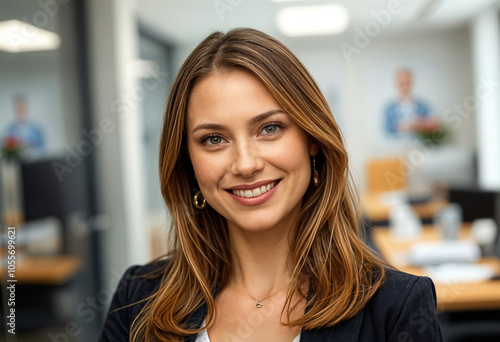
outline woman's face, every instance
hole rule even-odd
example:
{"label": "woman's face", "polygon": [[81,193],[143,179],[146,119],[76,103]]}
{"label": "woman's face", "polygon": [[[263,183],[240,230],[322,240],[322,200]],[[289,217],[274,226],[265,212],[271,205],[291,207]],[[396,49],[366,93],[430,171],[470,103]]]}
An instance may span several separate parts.
{"label": "woman's face", "polygon": [[297,215],[311,178],[310,155],[316,154],[316,147],[301,128],[297,126],[258,79],[248,72],[237,70],[214,74],[202,80],[194,87],[189,101],[186,127],[189,154],[200,189],[209,205],[226,218],[229,228],[234,227],[250,231],[262,231],[279,225],[288,228]]}

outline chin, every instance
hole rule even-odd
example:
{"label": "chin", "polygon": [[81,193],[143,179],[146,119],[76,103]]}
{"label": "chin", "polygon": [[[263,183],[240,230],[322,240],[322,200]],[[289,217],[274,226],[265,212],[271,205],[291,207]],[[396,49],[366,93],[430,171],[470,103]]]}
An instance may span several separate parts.
{"label": "chin", "polygon": [[242,230],[249,232],[262,232],[266,231],[271,230],[279,225],[280,221],[276,219],[267,217],[264,219],[256,219],[251,217],[247,217],[243,216],[238,219],[239,220],[234,220],[232,225]]}
{"label": "chin", "polygon": [[250,232],[262,232],[267,230],[272,229],[273,225],[270,225],[269,222],[263,223],[256,222],[251,224],[247,222],[234,222],[234,226],[242,230]]}

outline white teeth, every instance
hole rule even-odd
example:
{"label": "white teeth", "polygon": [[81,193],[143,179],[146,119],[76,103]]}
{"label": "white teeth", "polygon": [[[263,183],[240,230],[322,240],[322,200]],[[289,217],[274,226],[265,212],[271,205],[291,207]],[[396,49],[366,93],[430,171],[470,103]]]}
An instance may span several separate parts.
{"label": "white teeth", "polygon": [[249,198],[258,196],[265,193],[273,188],[276,184],[276,182],[273,182],[266,185],[261,186],[251,190],[232,190],[233,194],[239,197]]}

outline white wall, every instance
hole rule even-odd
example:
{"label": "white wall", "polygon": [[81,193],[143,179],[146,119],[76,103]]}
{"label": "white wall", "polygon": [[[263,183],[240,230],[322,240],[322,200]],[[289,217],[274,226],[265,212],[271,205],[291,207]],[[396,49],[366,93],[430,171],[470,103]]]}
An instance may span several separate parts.
{"label": "white wall", "polygon": [[90,39],[91,85],[92,89],[94,129],[100,129],[104,134],[104,139],[97,147],[96,170],[98,198],[98,207],[101,215],[108,217],[110,222],[109,228],[102,233],[103,259],[103,279],[106,281],[117,273],[121,273],[124,267],[134,264],[141,264],[150,260],[151,254],[149,232],[145,213],[144,176],[144,163],[142,159],[142,122],[140,104],[144,91],[135,73],[135,63],[138,56],[137,38],[138,30],[135,14],[135,0],[93,0],[88,2],[89,34]]}
{"label": "white wall", "polygon": [[401,67],[409,67],[413,72],[414,82],[413,93],[416,98],[420,98],[430,105],[432,114],[441,119],[444,125],[450,129],[450,138],[452,143],[458,146],[469,148],[475,145],[474,119],[472,117],[460,125],[456,125],[444,116],[444,113],[456,103],[462,103],[467,96],[474,94],[470,55],[470,46],[468,30],[463,28],[414,37],[390,39],[375,42],[361,57],[364,71],[364,113],[362,118],[366,120],[369,127],[370,155],[389,154],[395,144],[393,139],[387,137],[383,131],[383,110],[389,101],[397,97],[394,81],[394,72]]}
{"label": "white wall", "polygon": [[148,211],[156,211],[165,212],[165,205],[160,191],[159,174],[159,145],[161,134],[166,101],[170,87],[172,73],[169,69],[170,57],[166,46],[141,34],[139,39],[140,53],[140,58],[150,62],[150,71],[145,73],[145,78],[142,80],[144,88],[148,90],[142,102],[143,132],[143,153],[146,166],[145,170],[147,206]]}
{"label": "white wall", "polygon": [[[500,91],[499,87],[500,77],[500,6],[496,6],[496,10],[487,10],[477,16],[471,23],[471,30],[473,46],[474,74],[475,82],[479,84],[483,83],[483,94],[477,94],[478,143],[479,184],[485,188],[500,189],[500,136],[498,132],[500,128]],[[484,87],[485,83],[490,85]]]}

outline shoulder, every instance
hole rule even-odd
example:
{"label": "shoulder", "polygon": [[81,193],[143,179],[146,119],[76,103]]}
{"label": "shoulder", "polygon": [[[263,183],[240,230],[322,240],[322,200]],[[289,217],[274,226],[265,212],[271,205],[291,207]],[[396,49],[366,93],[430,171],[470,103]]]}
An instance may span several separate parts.
{"label": "shoulder", "polygon": [[169,264],[169,260],[161,260],[141,266],[131,266],[126,270],[119,283],[112,300],[109,309],[101,335],[100,341],[128,341],[128,337],[131,325],[144,306],[148,297],[154,293],[158,288],[161,282],[163,275]]}
{"label": "shoulder", "polygon": [[[387,337],[392,337],[397,339],[411,337],[416,340],[430,336],[433,338],[428,341],[437,341],[441,334],[437,318],[436,307],[437,304],[434,284],[430,278],[413,275],[388,268],[386,274],[386,282],[377,292],[367,305],[366,312],[369,316],[368,320],[381,320],[377,323],[383,324],[384,328],[384,335]],[[419,339],[415,339],[417,335]]]}
{"label": "shoulder", "polygon": [[129,267],[125,272],[122,278],[122,281],[128,281],[132,283],[138,282],[146,284],[152,281],[154,282],[160,278],[169,262],[169,260],[162,259],[162,260],[155,261],[144,265],[137,265]]}
{"label": "shoulder", "polygon": [[414,102],[416,104],[417,108],[417,112],[418,112],[421,114],[428,114],[429,108],[430,108],[427,102],[421,99],[415,99]]}
{"label": "shoulder", "polygon": [[122,297],[123,301],[122,302],[126,305],[133,304],[142,300],[153,294],[160,284],[164,271],[167,266],[168,262],[167,260],[161,260],[149,264],[138,266],[138,265],[129,267],[124,274],[115,293],[115,297],[118,296]]}
{"label": "shoulder", "polygon": [[436,313],[436,301],[433,283],[429,278],[416,276],[388,268],[386,268],[386,281],[358,314],[354,317],[331,327],[320,329],[316,331],[304,331],[306,341],[329,341],[333,339],[341,341],[347,340],[352,341],[370,341],[399,342],[403,341],[426,342],[439,342],[443,341]]}
{"label": "shoulder", "polygon": [[435,292],[434,285],[431,278],[413,275],[396,270],[388,268],[386,270],[386,280],[384,285],[380,288],[372,299],[372,301],[379,302],[384,305],[387,310],[401,310],[402,306],[414,304],[412,300],[419,298],[432,301],[435,303]]}
{"label": "shoulder", "polygon": [[388,112],[395,112],[398,107],[398,103],[395,101],[391,101],[387,103],[386,103],[385,107],[385,111]]}
{"label": "shoulder", "polygon": [[393,292],[398,292],[402,294],[408,292],[415,287],[418,288],[424,288],[433,286],[431,278],[426,277],[418,276],[403,272],[390,268],[386,268],[386,280],[383,286],[379,290],[378,294],[383,296],[389,294]]}

